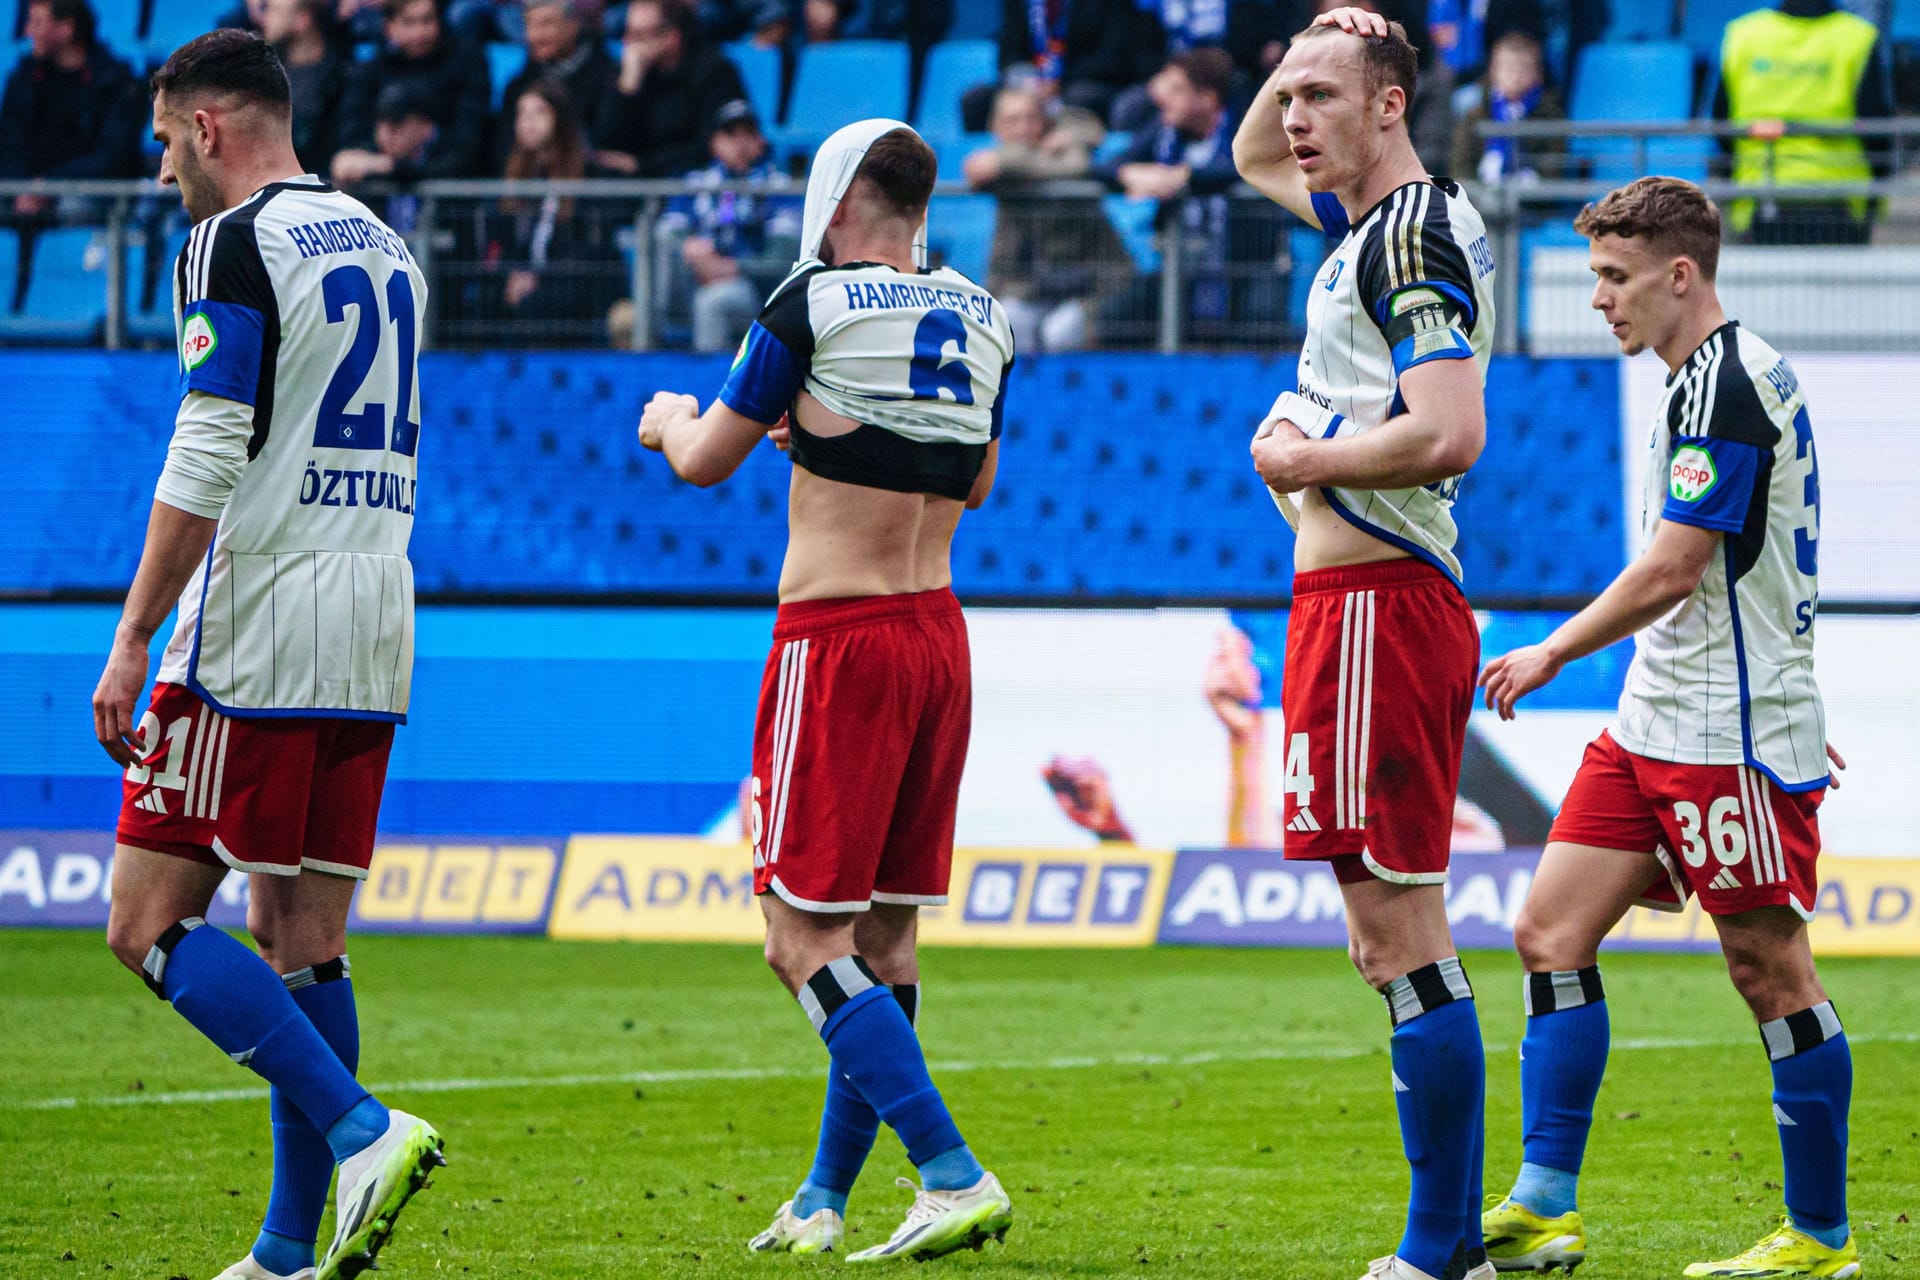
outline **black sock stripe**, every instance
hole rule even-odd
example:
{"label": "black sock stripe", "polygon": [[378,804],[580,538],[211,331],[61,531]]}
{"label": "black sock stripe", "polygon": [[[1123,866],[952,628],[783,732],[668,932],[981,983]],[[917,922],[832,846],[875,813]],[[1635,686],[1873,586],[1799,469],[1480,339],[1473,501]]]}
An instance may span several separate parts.
{"label": "black sock stripe", "polygon": [[177,921],[167,927],[150,950],[142,966],[142,978],[158,998],[165,1000],[164,975],[168,959],[175,948],[192,930],[205,924],[204,918],[192,917]]}
{"label": "black sock stripe", "polygon": [[917,1016],[920,1000],[919,983],[906,984],[894,984],[890,989],[900,1005],[910,1025],[917,1025]]}
{"label": "black sock stripe", "polygon": [[[832,961],[823,966],[806,981],[799,999],[818,1029],[854,997],[871,988],[884,986],[863,959],[858,954]],[[850,976],[845,972],[848,962],[854,972]]]}
{"label": "black sock stripe", "polygon": [[1599,1003],[1605,999],[1604,990],[1599,969],[1597,965],[1584,967],[1577,971],[1583,993],[1587,1004]]}
{"label": "black sock stripe", "polygon": [[1530,972],[1526,975],[1528,991],[1527,1012],[1530,1017],[1556,1011],[1557,1005],[1551,972]]}

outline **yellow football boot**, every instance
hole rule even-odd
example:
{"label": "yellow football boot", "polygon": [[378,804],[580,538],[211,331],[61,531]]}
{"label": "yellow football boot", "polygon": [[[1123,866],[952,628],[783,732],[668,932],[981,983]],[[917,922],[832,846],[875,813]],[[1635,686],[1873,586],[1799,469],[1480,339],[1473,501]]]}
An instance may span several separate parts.
{"label": "yellow football boot", "polygon": [[1744,1280],[1768,1280],[1791,1277],[1814,1277],[1844,1280],[1861,1275],[1858,1250],[1851,1236],[1840,1249],[1830,1248],[1793,1227],[1790,1220],[1783,1219],[1780,1227],[1738,1256],[1721,1261],[1690,1264],[1683,1272],[1685,1277],[1726,1277]]}
{"label": "yellow football boot", "polygon": [[1558,1268],[1570,1274],[1587,1256],[1583,1220],[1577,1210],[1550,1219],[1537,1214],[1509,1198],[1503,1198],[1483,1214],[1482,1229],[1489,1261],[1498,1272],[1547,1272]]}

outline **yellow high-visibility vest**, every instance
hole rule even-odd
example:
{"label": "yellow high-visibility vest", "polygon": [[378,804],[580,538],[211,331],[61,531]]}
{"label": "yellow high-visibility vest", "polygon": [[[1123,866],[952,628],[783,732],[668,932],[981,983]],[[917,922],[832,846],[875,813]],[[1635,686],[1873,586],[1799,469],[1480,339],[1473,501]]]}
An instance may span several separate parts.
{"label": "yellow high-visibility vest", "polygon": [[[1770,8],[1745,15],[1727,25],[1722,45],[1721,72],[1732,121],[1777,120],[1807,123],[1849,123],[1855,119],[1856,92],[1879,34],[1874,25],[1843,10],[1815,18],[1794,17]],[[1788,137],[1773,143],[1744,139],[1735,141],[1733,176],[1737,182],[1790,186],[1838,184],[1870,180],[1873,176],[1860,138]],[[1733,229],[1742,232],[1752,223],[1753,201],[1735,201],[1730,212]],[[1856,217],[1866,217],[1868,200],[1852,201]]]}

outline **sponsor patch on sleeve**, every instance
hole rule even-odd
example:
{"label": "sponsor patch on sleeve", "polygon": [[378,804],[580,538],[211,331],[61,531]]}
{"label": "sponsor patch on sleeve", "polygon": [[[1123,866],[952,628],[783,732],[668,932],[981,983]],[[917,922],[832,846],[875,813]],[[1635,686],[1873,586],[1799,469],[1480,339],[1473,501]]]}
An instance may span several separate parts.
{"label": "sponsor patch on sleeve", "polygon": [[181,356],[185,370],[189,372],[196,370],[212,356],[219,343],[219,335],[210,317],[203,312],[197,312],[186,319],[183,329]]}
{"label": "sponsor patch on sleeve", "polygon": [[1688,503],[1697,503],[1711,493],[1719,481],[1719,474],[1712,455],[1706,449],[1696,446],[1685,446],[1674,452],[1670,474],[1670,494],[1676,500]]}

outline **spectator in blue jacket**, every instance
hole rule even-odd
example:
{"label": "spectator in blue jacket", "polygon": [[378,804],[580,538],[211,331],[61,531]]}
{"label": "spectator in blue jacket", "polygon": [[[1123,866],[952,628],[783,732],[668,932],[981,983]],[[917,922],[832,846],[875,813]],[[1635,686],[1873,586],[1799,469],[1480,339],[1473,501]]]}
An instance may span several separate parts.
{"label": "spectator in blue jacket", "polygon": [[[137,176],[142,169],[140,143],[145,123],[145,103],[126,64],[97,43],[95,15],[86,0],[30,0],[25,29],[32,48],[8,77],[0,104],[0,178],[94,179]],[[54,213],[53,197],[28,194],[14,197],[11,203],[13,217],[26,223],[49,218]]]}
{"label": "spectator in blue jacket", "polygon": [[723,184],[746,181],[785,184],[788,180],[774,168],[755,111],[745,99],[738,99],[721,106],[709,143],[712,164],[686,175],[690,184],[707,189],[673,199],[661,223],[664,244],[679,243],[674,292],[683,298],[690,285],[694,350],[703,352],[728,351],[736,346],[797,255],[803,205],[802,196],[760,195],[719,189]]}

